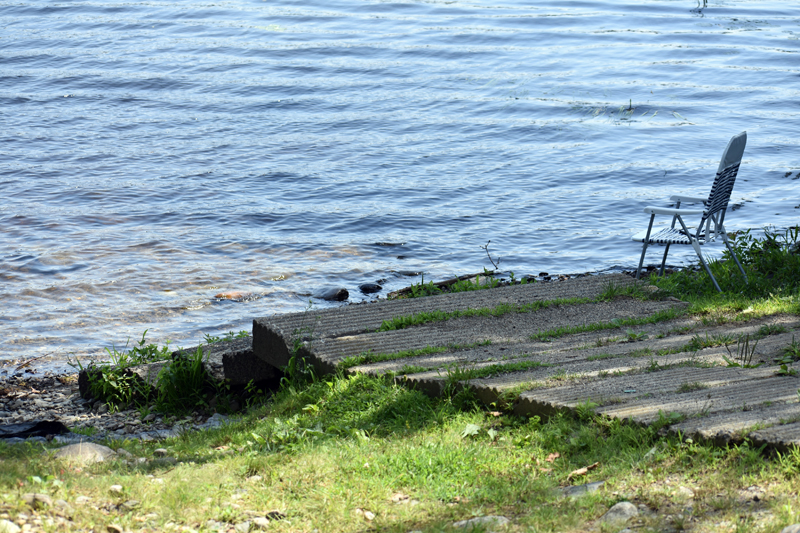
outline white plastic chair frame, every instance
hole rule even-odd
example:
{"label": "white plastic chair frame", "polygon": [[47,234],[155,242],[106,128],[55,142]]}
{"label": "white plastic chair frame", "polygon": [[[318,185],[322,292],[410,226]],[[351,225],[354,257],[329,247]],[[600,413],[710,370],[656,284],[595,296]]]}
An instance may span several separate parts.
{"label": "white plastic chair frame", "polygon": [[[711,278],[716,289],[721,292],[719,285],[702,255],[701,246],[707,242],[714,241],[717,237],[721,237],[747,283],[747,276],[731,245],[723,224],[727,207],[739,168],[746,143],[746,131],[731,138],[724,152],[708,198],[702,198],[677,195],[671,196],[670,200],[676,202],[676,208],[645,207],[644,212],[650,214],[649,226],[644,236],[640,233],[631,238],[635,241],[644,243],[635,279],[639,279],[647,248],[653,244],[665,244],[666,248],[661,262],[660,275],[663,276],[668,253],[671,244],[692,245],[702,265]],[[658,231],[651,235],[653,223],[656,215],[673,215],[671,227]],[[701,220],[694,235],[689,231],[681,216],[702,214]],[[680,209],[681,202],[696,203],[703,202],[704,209]],[[682,229],[674,229],[677,221]]]}

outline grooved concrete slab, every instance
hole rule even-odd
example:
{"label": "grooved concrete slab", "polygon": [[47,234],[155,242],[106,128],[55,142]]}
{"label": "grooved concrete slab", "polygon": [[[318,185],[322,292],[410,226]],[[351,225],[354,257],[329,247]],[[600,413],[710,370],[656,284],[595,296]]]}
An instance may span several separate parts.
{"label": "grooved concrete slab", "polygon": [[[800,333],[800,319],[794,315],[748,319],[745,314],[727,323],[704,323],[701,319],[680,314],[686,304],[672,299],[648,301],[620,295],[607,302],[597,299],[610,284],[625,288],[640,282],[624,275],[608,275],[415,299],[391,301],[256,319],[253,332],[253,354],[271,366],[285,367],[293,353],[303,357],[322,374],[344,368],[351,372],[391,375],[408,385],[438,396],[450,384],[471,388],[483,402],[506,402],[520,415],[541,416],[588,407],[603,415],[645,424],[669,420],[668,430],[724,444],[747,438],[779,448],[800,445],[800,379],[793,375],[779,375],[777,361]],[[439,311],[437,320],[396,330],[378,331],[384,321]],[[499,308],[502,313],[452,317],[452,313]],[[749,368],[731,366],[730,362],[747,363]],[[642,283],[645,295],[651,289]]]}
{"label": "grooved concrete slab", "polygon": [[[756,445],[761,445],[766,444],[785,451],[792,447],[800,447],[800,423],[795,422],[776,426],[766,429],[755,431],[749,435]],[[794,418],[796,419],[798,415],[795,411]]]}
{"label": "grooved concrete slab", "polygon": [[503,287],[487,290],[431,296],[424,298],[384,301],[370,304],[360,304],[325,310],[290,314],[255,319],[253,327],[253,352],[266,362],[276,367],[285,366],[289,360],[291,347],[298,341],[341,339],[377,330],[384,321],[399,317],[438,311],[448,313],[473,309],[494,308],[501,305],[523,305],[538,301],[580,298],[596,298],[610,283],[622,287],[632,285],[636,282],[628,276],[620,275],[588,276],[563,282],[541,283]]}

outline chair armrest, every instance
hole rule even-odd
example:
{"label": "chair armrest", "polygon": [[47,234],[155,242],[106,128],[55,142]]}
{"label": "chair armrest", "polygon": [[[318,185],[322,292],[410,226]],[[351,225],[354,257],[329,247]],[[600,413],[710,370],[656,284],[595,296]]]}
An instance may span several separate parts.
{"label": "chair armrest", "polygon": [[648,206],[644,208],[644,212],[649,214],[656,215],[654,214],[663,215],[696,215],[701,214],[705,211],[702,209],[689,209],[667,208]]}
{"label": "chair armrest", "polygon": [[670,201],[680,202],[697,203],[701,203],[705,204],[708,199],[707,197],[694,197],[679,195],[674,195],[670,197]]}

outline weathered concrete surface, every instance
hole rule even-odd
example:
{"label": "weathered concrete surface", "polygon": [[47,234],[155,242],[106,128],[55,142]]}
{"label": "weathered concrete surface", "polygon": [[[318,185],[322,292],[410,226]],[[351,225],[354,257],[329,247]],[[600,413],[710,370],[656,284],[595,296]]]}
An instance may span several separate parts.
{"label": "weathered concrete surface", "polygon": [[[747,320],[745,315],[720,323],[687,316],[665,319],[665,312],[680,312],[686,305],[675,300],[640,300],[622,295],[610,301],[596,300],[610,283],[622,287],[636,283],[628,276],[612,275],[397,301],[258,319],[254,321],[253,353],[269,365],[284,366],[293,352],[307,359],[322,373],[345,367],[350,372],[394,375],[408,385],[436,396],[455,382],[471,389],[486,403],[503,402],[520,415],[533,416],[590,408],[603,415],[644,424],[667,421],[666,430],[723,444],[748,439],[781,449],[800,444],[800,379],[795,375],[779,375],[777,360],[800,333],[800,317],[778,316]],[[576,298],[590,301],[563,303],[525,312],[509,312],[499,316],[463,316],[391,331],[377,332],[384,320],[433,311],[448,312]],[[752,368],[730,366],[729,361],[743,362],[739,357],[748,336]],[[661,316],[660,320],[647,323],[648,317]]]}
{"label": "weathered concrete surface", "polygon": [[[360,304],[326,310],[280,315],[273,317],[255,319],[253,327],[253,353],[272,366],[280,368],[288,364],[292,349],[296,344],[308,346],[312,340],[317,344],[324,341],[346,342],[352,337],[376,331],[384,321],[399,317],[434,311],[451,312],[472,309],[492,308],[504,304],[523,305],[538,301],[577,298],[595,298],[610,282],[622,287],[635,283],[629,276],[615,275],[586,277],[563,282],[509,286],[488,290],[432,296],[424,298],[385,301],[368,304]],[[453,329],[453,339],[460,339],[464,332]],[[324,366],[329,362],[324,358],[320,360]]]}

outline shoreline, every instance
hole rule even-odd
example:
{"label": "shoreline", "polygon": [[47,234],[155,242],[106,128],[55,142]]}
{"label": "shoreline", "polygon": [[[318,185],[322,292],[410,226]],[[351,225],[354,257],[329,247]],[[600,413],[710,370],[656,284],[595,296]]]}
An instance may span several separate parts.
{"label": "shoreline", "polygon": [[[49,377],[66,376],[79,372],[79,369],[68,370],[63,367],[68,366],[72,358],[68,353],[66,361],[60,357],[49,358],[53,353],[29,357],[16,358],[0,361],[0,380],[9,379],[16,375],[26,374],[38,377]],[[553,283],[588,276],[600,276],[621,273],[632,275],[632,271],[616,269],[581,273],[557,274],[540,273],[537,275],[526,275],[517,279],[535,279],[537,283]],[[105,351],[109,346],[94,349],[98,355],[85,355],[79,356],[81,363],[84,367],[93,362],[101,362],[110,360]],[[365,305],[388,301],[388,297],[376,297],[375,299],[359,302],[343,301],[339,306],[331,308]],[[407,290],[415,284],[393,291],[387,295]],[[263,313],[258,316],[276,316],[295,313],[291,312],[272,315]],[[508,272],[501,271],[496,274],[506,277],[501,279],[508,279]],[[202,340],[194,340],[191,345],[202,344]],[[477,275],[484,276],[483,272],[466,276],[473,277]],[[65,369],[62,370],[56,370],[52,368],[56,365]],[[433,283],[448,283],[450,279]],[[506,286],[509,284],[501,282],[498,286]],[[174,350],[185,349],[176,345]],[[655,270],[654,266],[646,272]],[[317,298],[321,302],[325,300]],[[258,318],[254,316],[250,319]]]}
{"label": "shoreline", "polygon": [[[167,415],[150,415],[142,416],[139,409],[133,408],[111,413],[101,400],[90,401],[81,397],[79,390],[79,369],[66,373],[38,372],[32,364],[35,358],[17,367],[19,371],[4,378],[3,384],[0,388],[0,424],[19,424],[42,420],[57,421],[78,432],[66,436],[32,437],[35,441],[50,441],[65,444],[84,440],[94,442],[110,439],[137,439],[145,441],[162,439],[176,436],[183,430],[198,430],[214,427],[228,417],[217,413],[197,411],[179,420]],[[533,285],[561,283],[573,279],[606,274],[583,274],[554,276],[544,281],[538,281]],[[469,292],[487,294],[495,287]],[[365,304],[350,304],[331,309],[342,309]],[[385,303],[392,300],[380,299],[367,304]],[[20,442],[25,439],[1,439],[10,442]],[[507,283],[497,288],[511,286]],[[248,339],[252,342],[252,332]]]}
{"label": "shoreline", "polygon": [[209,416],[195,415],[178,418],[169,415],[150,413],[143,416],[140,409],[134,408],[113,412],[103,408],[101,400],[90,402],[80,396],[77,376],[39,376],[24,378],[13,378],[5,382],[0,389],[0,427],[15,424],[26,424],[43,421],[60,422],[70,429],[70,433],[60,434],[36,435],[25,438],[15,437],[0,438],[0,442],[11,444],[26,442],[49,442],[66,445],[81,442],[121,441],[135,439],[145,442],[155,441],[178,436],[184,431],[212,429],[224,423],[230,416],[215,413]]}

